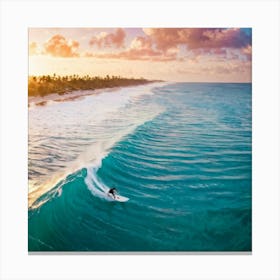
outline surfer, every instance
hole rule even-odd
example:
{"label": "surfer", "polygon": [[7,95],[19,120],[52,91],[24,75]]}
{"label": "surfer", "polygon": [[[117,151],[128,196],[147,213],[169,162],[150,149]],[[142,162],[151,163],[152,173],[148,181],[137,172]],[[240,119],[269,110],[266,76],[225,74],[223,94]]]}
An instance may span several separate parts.
{"label": "surfer", "polygon": [[109,192],[107,193],[112,195],[114,199],[116,198],[116,194],[117,190],[116,188],[112,188],[108,191]]}

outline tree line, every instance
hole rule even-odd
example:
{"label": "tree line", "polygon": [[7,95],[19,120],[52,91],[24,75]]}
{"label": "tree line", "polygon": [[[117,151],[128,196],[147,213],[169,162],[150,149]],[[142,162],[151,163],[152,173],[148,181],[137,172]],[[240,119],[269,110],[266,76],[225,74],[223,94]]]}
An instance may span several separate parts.
{"label": "tree line", "polygon": [[36,76],[28,76],[28,96],[44,96],[52,93],[63,94],[76,90],[91,90],[103,88],[107,88],[123,86],[130,86],[144,84],[149,83],[154,81],[147,80],[143,78],[126,78],[119,76],[112,76],[106,75],[105,77],[84,75],[86,76],[72,75],[61,76],[54,74],[52,76],[48,75]]}

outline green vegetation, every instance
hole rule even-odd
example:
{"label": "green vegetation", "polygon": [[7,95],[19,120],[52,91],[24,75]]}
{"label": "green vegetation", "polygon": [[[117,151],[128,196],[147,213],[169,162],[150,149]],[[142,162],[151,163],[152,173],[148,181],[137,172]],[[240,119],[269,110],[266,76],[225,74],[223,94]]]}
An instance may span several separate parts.
{"label": "green vegetation", "polygon": [[65,76],[58,76],[54,73],[53,76],[48,75],[44,76],[29,76],[28,83],[28,96],[44,96],[52,93],[63,94],[76,90],[91,90],[105,88],[117,87],[130,86],[144,84],[149,83],[155,81],[150,81],[143,78],[138,79],[130,78],[125,78],[118,76],[112,76],[100,77],[96,76],[91,78],[89,75],[81,77],[77,75]]}

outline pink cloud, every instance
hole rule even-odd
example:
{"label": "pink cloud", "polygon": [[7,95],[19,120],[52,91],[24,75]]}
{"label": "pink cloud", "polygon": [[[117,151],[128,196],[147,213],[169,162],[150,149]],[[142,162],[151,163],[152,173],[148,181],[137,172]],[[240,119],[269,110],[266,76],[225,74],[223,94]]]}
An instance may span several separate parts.
{"label": "pink cloud", "polygon": [[130,44],[130,48],[133,49],[151,49],[152,47],[152,42],[150,38],[141,36],[138,36],[134,38]]}
{"label": "pink cloud", "polygon": [[251,60],[252,54],[252,46],[250,45],[245,46],[247,47],[242,48],[242,54],[246,56],[248,60]]}
{"label": "pink cloud", "polygon": [[[91,38],[90,45],[97,46],[100,50],[91,51],[85,50],[80,50],[80,44],[78,41],[70,40],[59,34],[54,35],[42,46],[38,46],[36,42],[30,42],[29,51],[29,55],[40,54],[48,54],[57,57],[76,57],[81,56],[86,57],[109,58],[130,60],[163,61],[187,61],[191,64],[195,64],[207,61],[220,61],[224,62],[230,59],[243,60],[251,60],[252,49],[251,44],[251,36],[242,29],[233,28],[229,29],[215,28],[152,28],[144,29],[144,35],[131,38],[132,32],[128,32],[130,42],[125,42],[126,32],[124,28],[118,28],[113,31],[101,32]],[[80,42],[82,48],[84,40]]]}
{"label": "pink cloud", "polygon": [[85,55],[89,57],[108,58],[120,59],[133,60],[140,60],[161,61],[168,61],[175,60],[177,55],[178,50],[176,48],[170,49],[165,53],[162,51],[154,49],[152,43],[151,39],[148,37],[136,36],[131,42],[129,46],[126,50],[120,52],[106,53],[86,53]]}
{"label": "pink cloud", "polygon": [[226,56],[227,54],[227,52],[225,48],[216,48],[211,50],[211,54],[217,55],[220,56]]}
{"label": "pink cloud", "polygon": [[111,47],[113,46],[117,48],[120,48],[124,46],[124,42],[126,35],[126,34],[124,30],[125,29],[119,28],[113,33],[102,32],[97,35],[92,37],[89,43],[91,46],[96,45],[100,48],[103,47]]}
{"label": "pink cloud", "polygon": [[143,60],[152,59],[152,58],[157,56],[161,56],[161,52],[157,51],[152,48],[152,43],[150,39],[146,37],[139,36],[135,38],[134,38],[131,43],[128,49],[118,54],[120,57],[128,59],[133,59],[131,60],[138,59]]}
{"label": "pink cloud", "polygon": [[215,48],[241,48],[246,46],[251,43],[251,37],[244,32],[240,29],[236,28],[227,29],[217,28],[149,28],[143,30],[155,43],[157,48],[164,51],[168,50],[170,48],[180,45],[186,45],[188,50],[197,49],[203,49],[207,50]]}
{"label": "pink cloud", "polygon": [[77,52],[77,51],[79,47],[79,43],[76,41],[72,40],[68,40],[64,37],[62,35],[56,34],[58,35],[55,35],[44,44],[44,50],[46,54],[49,54],[56,57],[76,57],[80,55]]}

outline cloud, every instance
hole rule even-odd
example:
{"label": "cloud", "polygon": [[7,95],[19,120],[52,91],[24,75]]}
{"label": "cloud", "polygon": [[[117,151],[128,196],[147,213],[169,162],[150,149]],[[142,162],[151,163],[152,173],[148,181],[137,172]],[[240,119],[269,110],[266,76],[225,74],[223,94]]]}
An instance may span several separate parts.
{"label": "cloud", "polygon": [[178,49],[176,48],[170,49],[166,52],[154,49],[151,39],[148,37],[138,36],[133,39],[128,47],[124,51],[107,53],[87,53],[84,55],[89,57],[106,58],[122,59],[131,60],[139,60],[160,61],[168,61],[175,60],[177,55]]}
{"label": "cloud", "polygon": [[139,36],[135,37],[131,42],[130,45],[130,49],[151,49],[152,47],[152,42],[150,38],[141,36]]}
{"label": "cloud", "polygon": [[176,47],[179,45],[185,45],[188,50],[198,49],[202,49],[206,50],[218,48],[242,48],[251,45],[251,37],[249,34],[238,28],[222,29],[224,28],[147,28],[142,30],[153,40],[157,48],[157,49],[165,51],[171,48]]}
{"label": "cloud", "polygon": [[177,77],[184,81],[189,79],[190,81],[219,82],[235,81],[242,82],[247,82],[251,81],[251,69],[252,65],[251,61],[239,60],[234,59],[232,60],[230,59],[224,62],[220,61],[207,61],[202,63],[198,63],[190,64],[189,62],[185,62],[177,65],[172,69],[174,73],[178,73]]}
{"label": "cloud", "polygon": [[102,32],[97,35],[92,37],[89,43],[92,46],[96,45],[99,47],[97,48],[108,47],[113,47],[120,48],[124,46],[124,42],[126,35],[125,30],[121,28],[117,28],[114,33],[112,33]]}
{"label": "cloud", "polygon": [[251,62],[247,61],[246,62],[235,60],[231,60],[226,63],[218,63],[214,65],[212,64],[207,65],[209,66],[203,67],[202,66],[201,70],[208,73],[213,75],[236,74],[236,73],[241,74],[246,74],[251,73]]}
{"label": "cloud", "polygon": [[122,58],[124,58],[132,60],[148,60],[163,59],[163,57],[162,52],[157,50],[153,49],[152,45],[152,41],[148,38],[146,37],[138,36],[132,40],[129,47],[124,51],[119,53],[118,55]]}
{"label": "cloud", "polygon": [[38,47],[36,42],[30,42],[29,45],[29,53],[30,57],[32,55],[37,55],[38,53]]}
{"label": "cloud", "polygon": [[213,54],[219,56],[225,56],[227,55],[227,51],[226,48],[213,48],[215,49],[211,49],[211,54]]}
{"label": "cloud", "polygon": [[50,38],[44,45],[44,53],[47,54],[57,57],[75,57],[79,56],[78,52],[77,51],[79,47],[79,43],[77,41],[73,40],[68,40],[64,37],[61,35],[57,34]]}
{"label": "cloud", "polygon": [[250,45],[245,46],[247,47],[242,48],[241,53],[242,51],[243,56],[244,54],[248,60],[251,60],[252,56],[252,46]]}
{"label": "cloud", "polygon": [[[82,49],[85,42],[81,39],[84,38],[85,32],[82,33],[83,37],[79,37],[81,44],[77,41],[67,39],[63,35],[57,34],[52,37],[42,46],[38,46],[36,42],[31,42],[29,46],[29,55],[42,54],[48,54],[57,57],[89,57],[130,60],[149,61],[176,61],[180,62],[187,61],[190,65],[199,64],[208,61],[225,62],[232,59],[250,61],[252,53],[251,38],[251,34],[242,29],[236,28],[224,29],[226,28],[149,28],[143,29],[145,33],[132,38],[130,37],[126,40],[126,32],[124,28],[119,28],[112,31],[102,32],[99,28],[99,33],[91,38],[89,42],[91,46],[95,46],[99,49]],[[134,33],[127,31],[129,35],[141,33]],[[92,34],[92,29],[86,30]],[[73,34],[68,36],[73,38]]]}

